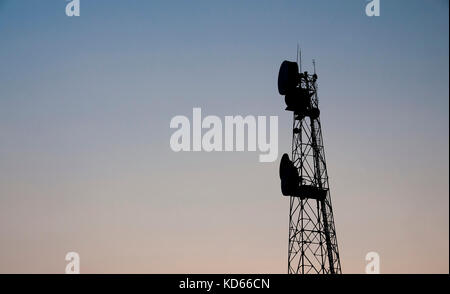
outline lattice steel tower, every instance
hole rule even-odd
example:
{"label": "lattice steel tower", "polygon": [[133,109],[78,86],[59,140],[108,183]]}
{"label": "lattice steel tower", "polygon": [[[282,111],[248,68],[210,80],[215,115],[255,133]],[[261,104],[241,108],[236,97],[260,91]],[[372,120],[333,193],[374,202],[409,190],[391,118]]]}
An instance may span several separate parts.
{"label": "lattice steel tower", "polygon": [[282,194],[290,198],[289,229],[288,260],[288,273],[341,274],[341,268],[327,173],[318,104],[317,85],[317,76],[314,69],[314,74],[299,73],[297,62],[284,61],[281,65],[278,80],[278,88],[281,95],[285,95],[285,99],[287,106],[286,111],[293,111],[292,162],[287,154],[283,155],[280,165],[280,173]]}

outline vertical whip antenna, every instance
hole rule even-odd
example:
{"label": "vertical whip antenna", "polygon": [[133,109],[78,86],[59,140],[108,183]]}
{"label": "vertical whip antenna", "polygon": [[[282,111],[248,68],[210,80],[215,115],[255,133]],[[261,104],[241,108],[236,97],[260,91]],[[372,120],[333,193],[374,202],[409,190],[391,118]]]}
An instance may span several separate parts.
{"label": "vertical whip antenna", "polygon": [[302,71],[302,63],[301,59],[302,59],[301,53],[301,49],[299,46],[298,50],[299,58],[298,65],[299,63],[299,69],[301,73]]}

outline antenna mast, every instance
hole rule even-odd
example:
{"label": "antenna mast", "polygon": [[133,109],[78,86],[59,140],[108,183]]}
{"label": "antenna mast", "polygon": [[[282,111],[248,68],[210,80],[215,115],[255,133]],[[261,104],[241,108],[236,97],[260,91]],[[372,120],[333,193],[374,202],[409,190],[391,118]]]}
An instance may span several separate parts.
{"label": "antenna mast", "polygon": [[286,61],[281,64],[278,80],[278,89],[280,94],[285,96],[288,111],[293,111],[292,150],[292,162],[289,158],[288,154],[284,154],[280,163],[280,173],[282,194],[290,198],[288,253],[288,273],[298,274],[337,274],[341,273],[341,267],[329,186],[322,135],[317,90],[317,75],[315,71],[315,60],[313,60],[314,74],[298,71],[301,64],[301,51],[298,49],[298,63]]}

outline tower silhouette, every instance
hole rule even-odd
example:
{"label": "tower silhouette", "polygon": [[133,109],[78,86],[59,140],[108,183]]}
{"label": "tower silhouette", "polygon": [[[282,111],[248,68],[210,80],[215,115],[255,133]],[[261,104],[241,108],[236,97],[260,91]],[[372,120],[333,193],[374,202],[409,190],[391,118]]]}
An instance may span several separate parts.
{"label": "tower silhouette", "polygon": [[285,96],[286,110],[293,111],[292,162],[287,154],[283,155],[280,164],[280,174],[282,195],[289,196],[290,202],[288,256],[288,273],[312,274],[336,274],[341,273],[341,268],[329,186],[322,135],[320,119],[319,101],[317,91],[317,76],[314,63],[314,74],[299,73],[297,62],[284,61],[281,66],[278,78],[278,85],[279,93]]}

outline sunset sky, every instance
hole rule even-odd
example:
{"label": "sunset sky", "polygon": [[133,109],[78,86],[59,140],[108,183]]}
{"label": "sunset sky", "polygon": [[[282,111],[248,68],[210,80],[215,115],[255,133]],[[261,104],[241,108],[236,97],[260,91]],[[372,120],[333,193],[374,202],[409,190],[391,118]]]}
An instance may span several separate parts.
{"label": "sunset sky", "polygon": [[[199,0],[190,1],[98,0],[81,0],[81,17],[66,17],[64,0],[29,1],[21,0],[0,0],[0,273],[64,273],[66,252],[73,251],[80,253],[82,273],[287,273],[289,199],[281,195],[278,168],[282,154],[291,150],[292,114],[284,111],[284,100],[276,90],[279,64],[286,59],[295,61],[297,43],[301,45],[304,70],[312,70],[312,58],[317,62],[321,118],[335,220],[343,273],[364,273],[366,252],[375,251],[381,256],[381,273],[449,273],[449,2],[445,0],[381,0],[381,16],[367,18],[365,11],[366,0],[337,1]],[[258,152],[173,152],[170,146],[170,120],[178,114],[192,118],[193,107],[201,107],[203,115],[278,116],[279,131],[278,160],[272,163],[259,163]]]}

